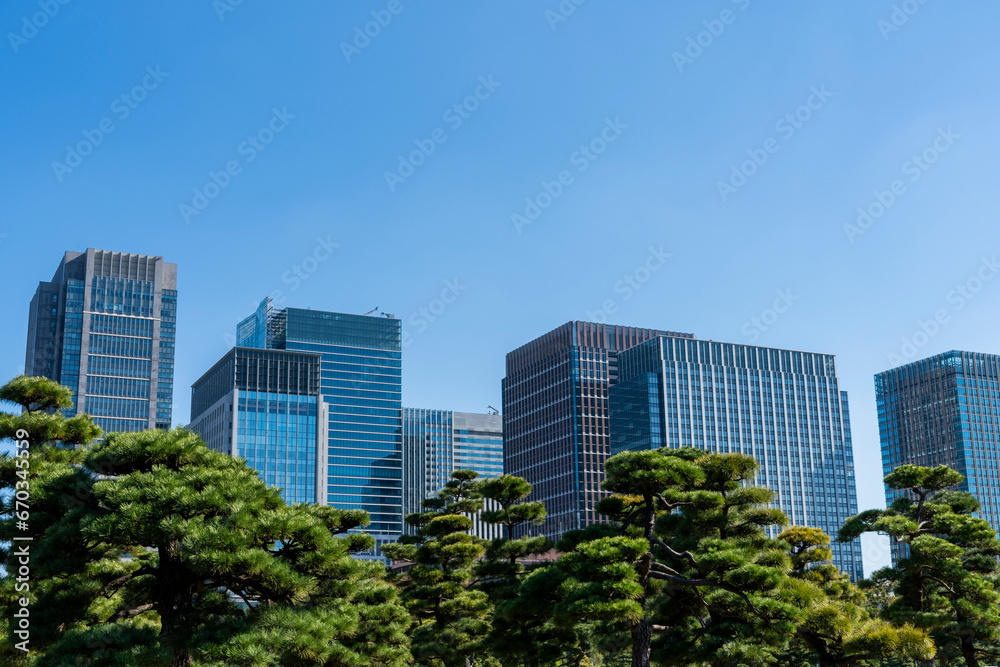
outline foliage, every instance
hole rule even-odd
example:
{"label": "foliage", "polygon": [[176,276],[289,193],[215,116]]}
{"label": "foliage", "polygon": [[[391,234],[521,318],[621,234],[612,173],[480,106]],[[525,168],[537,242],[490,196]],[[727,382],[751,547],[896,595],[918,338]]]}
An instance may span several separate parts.
{"label": "foliage", "polygon": [[804,615],[796,631],[796,639],[780,664],[819,665],[823,667],[853,667],[869,661],[905,657],[911,661],[929,659],[934,656],[933,644],[925,632],[907,624],[897,628],[871,614],[868,597],[846,575],[831,564],[830,538],[820,528],[792,527],[782,532],[777,538],[789,544],[793,567],[790,575],[799,581],[797,596]]}
{"label": "foliage", "polygon": [[872,577],[874,585],[887,587],[895,596],[884,606],[883,617],[897,625],[909,624],[928,631],[935,643],[941,664],[961,658],[967,667],[979,667],[984,659],[997,660],[997,643],[1000,638],[1000,595],[996,592],[998,544],[995,533],[985,520],[972,516],[980,507],[972,494],[952,489],[963,481],[962,475],[944,465],[932,468],[909,465],[901,465],[884,478],[888,488],[906,492],[885,510],[869,510],[849,519],[841,529],[839,539],[850,540],[866,532],[880,532],[906,548],[906,556],[898,559],[893,566],[878,571]]}
{"label": "foliage", "polygon": [[566,606],[566,614],[603,620],[603,631],[626,622],[632,646],[632,665],[646,667],[653,660],[662,665],[710,664],[715,665],[768,664],[785,645],[799,617],[787,584],[791,563],[785,543],[767,537],[765,528],[786,522],[782,512],[766,507],[774,500],[771,491],[750,485],[758,470],[753,458],[737,454],[708,454],[694,449],[662,450],[620,453],[607,461],[604,488],[615,494],[601,501],[598,508],[616,522],[618,535],[583,540],[560,563],[583,587],[579,599]]}
{"label": "foliage", "polygon": [[401,586],[403,599],[412,616],[412,651],[417,665],[427,666],[462,667],[473,664],[490,629],[488,618],[490,609],[488,594],[474,588],[473,565],[484,553],[485,541],[470,534],[473,522],[469,515],[479,513],[484,506],[475,481],[479,474],[471,470],[456,470],[436,498],[424,500],[425,512],[407,515],[406,521],[417,528],[417,536],[404,536],[398,543],[383,546],[384,553],[393,560],[412,563]]}
{"label": "foliage", "polygon": [[[367,514],[303,505],[288,506],[241,460],[208,450],[196,435],[180,429],[170,432],[113,433],[96,446],[73,450],[32,443],[27,479],[30,485],[31,573],[30,603],[32,663],[39,665],[327,665],[408,665],[405,613],[381,566],[352,559],[349,550],[369,545],[371,537],[345,534],[367,523]],[[29,389],[22,399],[61,395],[45,379],[4,386],[4,397]],[[0,612],[7,619],[22,593],[15,591],[13,576],[0,581]],[[18,483],[18,458],[0,456],[0,484],[10,490]],[[10,539],[15,531],[9,516],[0,523],[0,539]],[[5,424],[34,419],[35,412],[17,416],[5,415]],[[24,654],[5,646],[7,661]],[[16,572],[12,554],[7,554],[7,572]]]}

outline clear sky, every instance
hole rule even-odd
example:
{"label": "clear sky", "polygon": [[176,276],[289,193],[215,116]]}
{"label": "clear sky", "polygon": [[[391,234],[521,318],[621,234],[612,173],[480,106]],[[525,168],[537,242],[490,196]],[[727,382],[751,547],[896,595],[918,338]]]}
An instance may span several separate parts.
{"label": "clear sky", "polygon": [[[607,319],[613,323],[690,332],[704,338],[837,354],[841,382],[850,395],[860,507],[884,504],[872,375],[895,365],[953,348],[1000,353],[996,332],[1000,302],[997,161],[1000,126],[999,4],[982,0],[959,3],[927,0],[808,3],[716,0],[698,3],[507,0],[501,3],[434,3],[417,0],[269,3],[253,0],[207,0],[161,3],[8,0],[0,11],[0,109],[2,202],[0,253],[6,321],[0,332],[0,376],[22,370],[28,302],[39,280],[49,280],[64,250],[95,248],[159,255],[179,265],[179,308],[174,420],[189,420],[189,386],[229,348],[236,323],[270,292],[284,305],[357,313],[379,307],[404,321],[404,405],[474,411],[500,405],[505,352],[569,320]],[[865,543],[868,570],[888,559],[878,539]]]}

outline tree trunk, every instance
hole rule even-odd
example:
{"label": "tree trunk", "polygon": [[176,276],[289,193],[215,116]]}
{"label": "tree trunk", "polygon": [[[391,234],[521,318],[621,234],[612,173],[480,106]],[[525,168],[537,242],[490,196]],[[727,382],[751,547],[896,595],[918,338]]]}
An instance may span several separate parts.
{"label": "tree trunk", "polygon": [[631,667],[650,667],[651,637],[651,630],[648,620],[644,618],[632,625],[631,631],[632,637],[632,658]]}
{"label": "tree trunk", "polygon": [[971,632],[963,632],[961,635],[961,651],[966,663],[966,667],[980,667],[981,663],[979,661],[977,653],[975,649],[975,638]]}
{"label": "tree trunk", "polygon": [[185,612],[191,604],[192,592],[186,584],[180,557],[180,545],[178,540],[158,547],[159,558],[157,575],[155,609],[159,613],[161,623],[160,640],[172,657],[171,667],[190,667],[192,658],[185,638],[178,636],[179,632],[184,632]]}

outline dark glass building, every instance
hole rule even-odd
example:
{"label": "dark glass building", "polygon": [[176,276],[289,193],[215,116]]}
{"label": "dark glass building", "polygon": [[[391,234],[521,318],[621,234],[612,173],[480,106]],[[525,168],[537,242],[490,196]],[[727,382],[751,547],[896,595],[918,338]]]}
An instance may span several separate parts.
{"label": "dark glass building", "polygon": [[[958,488],[974,495],[983,506],[977,515],[987,520],[995,529],[1000,528],[1000,387],[1000,355],[962,351],[949,351],[874,375],[884,476],[903,463],[931,467],[944,464],[954,469],[966,477]],[[886,489],[886,501],[891,504],[902,492]],[[893,544],[893,559],[904,553]]]}
{"label": "dark glass building", "polygon": [[[594,505],[605,494],[599,487],[604,478],[603,466],[610,452],[608,390],[618,379],[618,352],[665,333],[648,329],[574,321],[564,325],[507,354],[503,386],[504,472],[524,477],[534,486],[530,501],[545,501],[548,514],[540,533],[555,539],[564,532],[604,520],[594,510]],[[684,337],[691,334],[671,334]]]}
{"label": "dark glass building", "polygon": [[[459,469],[471,469],[480,474],[479,479],[489,479],[503,475],[503,442],[502,419],[500,415],[456,412],[445,410],[403,408],[403,515],[424,511],[421,502],[427,498],[436,497],[437,493],[449,480],[452,472]],[[494,539],[502,536],[501,527],[480,523],[476,518],[473,533],[485,539]],[[414,533],[412,527],[407,525],[405,529],[407,533]]]}
{"label": "dark glass building", "polygon": [[367,316],[292,308],[276,311],[270,299],[265,299],[255,313],[244,320],[237,326],[237,345],[311,353],[320,357],[320,391],[328,413],[326,451],[324,464],[326,504],[342,509],[361,509],[369,512],[371,523],[366,530],[374,536],[379,544],[396,539],[402,532],[402,417],[401,394],[401,321],[389,315]]}
{"label": "dark glass building", "polygon": [[192,385],[191,420],[188,428],[199,434],[210,448],[219,452],[244,458],[259,474],[266,485],[279,487],[286,502],[304,502],[325,504],[325,447],[327,428],[326,405],[320,392],[320,354],[268,349],[234,348]]}
{"label": "dark glass building", "polygon": [[[834,356],[828,355],[668,336],[659,336],[618,354],[619,382],[609,389],[611,453],[689,446],[721,453],[742,453],[755,457],[762,467],[757,482],[777,493],[776,505],[788,515],[792,525],[819,527],[834,537],[846,518],[858,512],[847,393],[839,388]],[[857,581],[864,577],[860,540],[849,543],[832,543],[833,563]]]}
{"label": "dark glass building", "polygon": [[89,249],[85,252],[67,251],[50,282],[40,282],[29,308],[25,371],[28,376],[44,376],[59,382],[73,390],[73,407],[65,411],[68,416],[87,412],[104,431],[140,431],[153,428],[170,429],[172,418],[174,358],[176,334],[177,265],[164,262],[163,257]]}

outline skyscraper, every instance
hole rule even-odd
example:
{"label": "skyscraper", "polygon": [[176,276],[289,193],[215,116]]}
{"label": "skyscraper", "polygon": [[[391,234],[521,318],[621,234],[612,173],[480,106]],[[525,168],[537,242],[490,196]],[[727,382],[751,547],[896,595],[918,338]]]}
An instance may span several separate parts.
{"label": "skyscraper", "polygon": [[362,509],[369,513],[372,522],[367,529],[379,544],[396,539],[402,532],[402,417],[401,394],[401,321],[389,315],[367,316],[293,308],[275,309],[270,299],[265,299],[255,312],[237,326],[237,346],[305,352],[320,355],[320,392],[328,412],[326,450],[324,462],[326,504],[342,509]]}
{"label": "skyscraper", "polygon": [[[757,483],[777,493],[776,505],[787,514],[792,524],[818,527],[834,537],[846,518],[858,512],[847,393],[839,388],[834,356],[829,355],[660,335],[619,354],[619,382],[610,389],[611,453],[689,446],[721,453],[740,453],[753,456],[761,465]],[[832,543],[833,563],[858,581],[864,576],[860,540],[849,543]]]}
{"label": "skyscraper", "polygon": [[270,349],[234,348],[192,385],[191,420],[188,428],[199,434],[210,448],[219,452],[244,458],[267,485],[280,487],[286,503],[303,502],[326,504],[325,470],[327,427],[327,408],[320,392],[320,354]]}
{"label": "skyscraper", "polygon": [[[903,463],[931,467],[944,464],[954,469],[966,477],[958,488],[975,496],[983,506],[977,515],[987,520],[994,529],[1000,529],[1000,387],[1000,355],[953,350],[910,363],[874,375],[883,467],[885,476]],[[886,502],[891,503],[904,493],[886,488]],[[897,558],[904,553],[894,545],[892,557]]]}
{"label": "skyscraper", "polygon": [[[530,500],[545,502],[548,515],[539,533],[555,539],[564,532],[602,520],[593,505],[605,494],[599,489],[604,477],[603,465],[609,454],[608,389],[618,378],[618,352],[664,333],[655,330],[573,321],[562,326],[506,354],[506,376],[503,381],[503,407],[505,472],[523,477],[534,486]],[[671,334],[690,338],[690,334]]]}
{"label": "skyscraper", "polygon": [[[421,504],[425,498],[436,497],[437,492],[449,481],[452,471],[460,469],[471,469],[480,474],[479,479],[489,479],[503,475],[503,438],[501,415],[457,412],[442,410],[403,408],[403,515],[424,511]],[[482,524],[476,519],[474,527],[475,534],[486,539],[494,539],[502,536],[502,527]],[[406,533],[414,533],[412,526],[405,526]]]}
{"label": "skyscraper", "polygon": [[25,365],[26,375],[49,377],[73,390],[73,407],[65,411],[69,415],[88,413],[104,431],[139,431],[154,428],[169,429],[172,421],[174,350],[176,335],[177,265],[164,262],[162,257],[89,249],[85,252],[66,251],[51,281],[40,283],[30,303]]}

